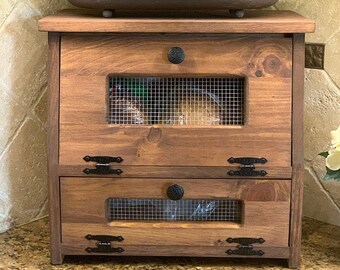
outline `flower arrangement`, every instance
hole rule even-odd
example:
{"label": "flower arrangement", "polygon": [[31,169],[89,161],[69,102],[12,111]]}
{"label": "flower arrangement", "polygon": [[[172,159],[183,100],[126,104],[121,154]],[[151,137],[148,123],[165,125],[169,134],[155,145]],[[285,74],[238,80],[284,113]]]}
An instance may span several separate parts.
{"label": "flower arrangement", "polygon": [[326,158],[326,166],[327,172],[324,178],[325,180],[329,180],[334,179],[340,181],[340,125],[336,130],[332,131],[331,130],[331,134],[332,142],[331,140],[332,145],[330,150],[320,153],[320,155]]}

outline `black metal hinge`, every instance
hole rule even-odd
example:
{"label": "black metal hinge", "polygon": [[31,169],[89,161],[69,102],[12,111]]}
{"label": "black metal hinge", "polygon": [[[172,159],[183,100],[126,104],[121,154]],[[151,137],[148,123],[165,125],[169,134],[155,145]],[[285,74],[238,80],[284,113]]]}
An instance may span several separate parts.
{"label": "black metal hinge", "polygon": [[85,156],[83,159],[87,162],[96,162],[95,169],[93,169],[87,168],[82,171],[86,174],[113,174],[120,175],[124,172],[120,169],[112,169],[110,163],[120,163],[124,160],[120,157],[99,156]]}
{"label": "black metal hinge", "polygon": [[124,249],[121,247],[112,247],[112,243],[110,242],[121,242],[125,240],[122,236],[118,236],[98,235],[88,235],[84,237],[88,240],[93,240],[98,241],[96,244],[97,248],[93,248],[89,247],[84,250],[88,253],[123,253]]}
{"label": "black metal hinge", "polygon": [[124,241],[124,238],[121,236],[117,236],[101,235],[91,235],[89,234],[84,237],[88,240],[93,240],[105,242],[120,242]]}
{"label": "black metal hinge", "polygon": [[241,164],[239,168],[239,170],[230,170],[228,173],[229,176],[266,176],[267,172],[264,170],[259,170],[261,171],[256,170],[255,164],[263,164],[267,163],[267,159],[265,158],[260,158],[246,157],[236,158],[232,157],[227,160],[231,164],[237,163]]}
{"label": "black metal hinge", "polygon": [[265,252],[261,250],[254,250],[253,244],[262,244],[266,241],[262,238],[228,238],[226,241],[229,243],[235,243],[239,244],[235,250],[229,249],[225,253],[229,255],[250,256],[262,256],[266,253]]}

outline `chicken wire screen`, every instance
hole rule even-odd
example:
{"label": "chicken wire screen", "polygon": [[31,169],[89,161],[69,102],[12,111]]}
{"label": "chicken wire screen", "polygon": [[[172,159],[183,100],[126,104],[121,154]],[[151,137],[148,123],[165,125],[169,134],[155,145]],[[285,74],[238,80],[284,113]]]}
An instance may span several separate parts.
{"label": "chicken wire screen", "polygon": [[237,200],[190,200],[186,199],[177,201],[161,199],[125,199],[109,198],[107,202],[108,218],[110,221],[121,220],[156,221],[224,221],[241,222],[241,214],[242,202]]}
{"label": "chicken wire screen", "polygon": [[140,125],[181,125],[204,126],[229,125],[244,125],[245,117],[245,82],[244,78],[163,78],[140,77],[136,78],[126,77],[109,77],[109,93],[108,120],[109,124]]}

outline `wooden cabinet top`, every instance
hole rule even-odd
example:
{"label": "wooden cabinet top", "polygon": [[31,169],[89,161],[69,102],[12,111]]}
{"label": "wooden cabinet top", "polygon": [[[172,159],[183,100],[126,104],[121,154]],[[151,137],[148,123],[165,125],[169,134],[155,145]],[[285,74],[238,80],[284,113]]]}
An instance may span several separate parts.
{"label": "wooden cabinet top", "polygon": [[305,33],[315,32],[315,22],[291,11],[281,11],[267,10],[247,11],[245,18],[239,19],[235,18],[231,18],[227,15],[227,11],[211,12],[204,13],[200,12],[193,13],[183,12],[145,12],[117,13],[114,18],[102,18],[100,11],[86,10],[77,9],[79,10],[64,10],[53,15],[44,18],[39,21],[39,30],[51,32],[86,32],[109,33],[236,33],[240,34],[245,33]]}

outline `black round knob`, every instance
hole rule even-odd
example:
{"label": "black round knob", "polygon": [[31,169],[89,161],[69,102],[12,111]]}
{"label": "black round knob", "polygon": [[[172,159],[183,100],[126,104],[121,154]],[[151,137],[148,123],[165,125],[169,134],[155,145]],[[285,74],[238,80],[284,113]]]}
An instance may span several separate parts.
{"label": "black round knob", "polygon": [[174,200],[179,200],[183,198],[184,194],[184,189],[180,186],[176,184],[169,186],[167,190],[167,195],[169,199]]}
{"label": "black round knob", "polygon": [[181,64],[185,59],[185,53],[183,49],[179,47],[172,47],[168,53],[168,59],[171,63],[176,64]]}

